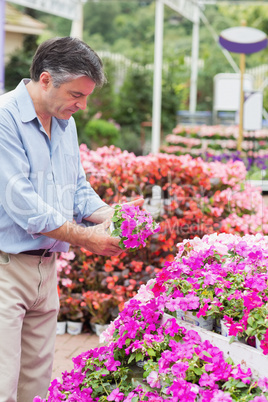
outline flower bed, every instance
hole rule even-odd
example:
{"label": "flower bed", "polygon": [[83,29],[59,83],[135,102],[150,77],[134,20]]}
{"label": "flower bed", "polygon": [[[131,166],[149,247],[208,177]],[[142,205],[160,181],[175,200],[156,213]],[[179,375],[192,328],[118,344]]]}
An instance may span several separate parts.
{"label": "flower bed", "polygon": [[[55,379],[51,384],[47,401],[111,401],[122,402],[154,401],[215,402],[219,401],[262,402],[268,401],[268,377],[257,378],[255,371],[245,364],[246,355],[241,357],[241,363],[232,361],[232,347],[228,350],[231,355],[227,358],[217,343],[217,336],[210,341],[191,328],[186,329],[183,322],[174,317],[166,316],[166,313],[176,315],[177,310],[194,310],[206,318],[222,316],[231,311],[234,316],[242,316],[239,307],[243,306],[243,325],[248,321],[249,313],[261,307],[259,298],[266,300],[268,239],[260,235],[243,237],[224,234],[214,234],[200,239],[186,240],[178,245],[179,251],[173,263],[167,263],[165,268],[146,284],[141,286],[136,296],[127,302],[123,310],[102,335],[103,346],[85,352],[73,359],[75,369],[68,373],[63,373],[62,380]],[[265,356],[257,352],[257,356],[264,362]],[[41,402],[41,398],[37,397],[33,402]],[[253,323],[248,323],[247,328],[253,327]],[[240,331],[240,327],[234,326],[235,330]]]}
{"label": "flower bed", "polygon": [[[178,156],[163,154],[142,156],[138,157],[133,154],[114,147],[104,147],[92,152],[85,145],[81,145],[81,157],[88,179],[93,187],[108,204],[115,205],[141,195],[145,197],[145,208],[154,213],[154,217],[160,227],[159,231],[148,238],[147,247],[141,247],[133,252],[124,251],[119,257],[110,257],[97,256],[82,249],[74,248],[71,253],[62,253],[57,260],[60,293],[66,296],[61,299],[64,307],[66,297],[71,301],[75,294],[94,291],[113,295],[116,306],[110,306],[109,320],[113,319],[123,307],[125,302],[134,296],[141,285],[146,283],[162,269],[166,261],[173,261],[176,253],[176,243],[196,236],[200,237],[216,232],[222,232],[242,235],[259,233],[268,234],[268,207],[263,205],[260,189],[252,187],[246,182],[246,168],[242,161],[229,161],[225,164],[218,161],[206,162],[199,158],[193,158],[189,155]],[[80,299],[79,309],[86,324],[91,319],[89,311],[83,308]],[[152,198],[154,186],[160,186],[160,193],[155,205]]]}
{"label": "flower bed", "polygon": [[[238,125],[230,126],[217,125],[213,126],[202,125],[190,126],[186,126],[179,124],[173,129],[172,134],[167,135],[165,139],[166,145],[162,145],[162,152],[180,155],[181,154],[190,154],[194,156],[209,154],[214,155],[221,155],[223,149],[229,154],[237,150],[237,142],[239,134],[239,129]],[[246,131],[243,132],[242,150],[241,157],[250,156],[255,158],[268,155],[267,139],[268,133],[268,129],[263,129],[261,130],[256,130],[254,133]]]}
{"label": "flower bed", "polygon": [[264,353],[268,355],[268,292],[267,288],[268,272],[268,237],[259,235],[247,235],[243,237],[232,235],[216,233],[210,236],[206,235],[202,239],[184,240],[179,246],[179,251],[173,263],[167,263],[165,269],[157,276],[153,291],[156,296],[167,294],[165,306],[169,312],[184,311],[192,311],[195,316],[216,320],[223,319],[228,327],[230,336],[251,337],[257,337],[261,342],[261,347]]}

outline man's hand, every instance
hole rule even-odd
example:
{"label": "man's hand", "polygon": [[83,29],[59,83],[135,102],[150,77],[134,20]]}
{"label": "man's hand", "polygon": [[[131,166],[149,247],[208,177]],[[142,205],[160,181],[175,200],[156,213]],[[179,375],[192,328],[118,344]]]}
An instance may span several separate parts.
{"label": "man's hand", "polygon": [[56,239],[62,241],[67,242],[75,246],[82,247],[91,252],[95,254],[107,256],[117,256],[122,253],[122,249],[118,246],[120,239],[118,238],[112,237],[107,234],[106,230],[110,224],[110,219],[94,226],[88,227],[84,227],[67,221],[59,228],[49,232],[43,233],[42,234],[48,237]]}
{"label": "man's hand", "polygon": [[132,201],[125,203],[123,204],[138,206],[142,206],[144,203],[144,198],[141,197],[141,198],[136,199]]}
{"label": "man's hand", "polygon": [[[82,247],[95,254],[107,256],[117,256],[121,254],[122,250],[119,245],[119,238],[109,236],[106,231],[110,224],[115,210],[111,207],[107,206],[100,208],[91,215],[87,220],[88,220],[97,224],[95,226],[85,227],[67,221],[59,228],[49,232],[41,233],[45,236],[69,243],[75,246]],[[126,203],[127,205],[142,206],[144,202],[143,197]]]}
{"label": "man's hand", "polygon": [[110,256],[117,256],[123,252],[119,245],[120,238],[117,238],[109,236],[106,231],[110,225],[110,219],[100,224],[90,227],[85,228],[87,232],[86,235],[85,243],[83,247],[92,252],[99,255]]}
{"label": "man's hand", "polygon": [[[93,214],[86,218],[85,217],[86,220],[97,224],[102,223],[106,220],[110,220],[113,216],[114,212],[114,208],[111,207],[107,205],[96,210]],[[145,200],[141,197],[137,199],[123,204],[138,206],[142,206]]]}

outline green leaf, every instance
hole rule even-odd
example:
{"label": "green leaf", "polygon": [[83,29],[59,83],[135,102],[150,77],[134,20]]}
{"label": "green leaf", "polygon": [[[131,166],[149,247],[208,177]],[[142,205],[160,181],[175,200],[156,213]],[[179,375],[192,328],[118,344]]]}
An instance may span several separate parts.
{"label": "green leaf", "polygon": [[143,354],[140,352],[136,354],[135,358],[136,362],[140,360],[143,360]]}
{"label": "green leaf", "polygon": [[226,362],[229,364],[234,365],[234,363],[232,359],[230,358],[232,357],[228,357],[227,359],[226,357]]}
{"label": "green leaf", "polygon": [[126,338],[125,345],[128,346],[129,346],[132,340],[133,339],[128,338],[127,340]]}
{"label": "green leaf", "polygon": [[97,372],[100,374],[103,375],[107,375],[111,372],[110,371],[104,368],[103,368]]}
{"label": "green leaf", "polygon": [[143,372],[143,376],[144,378],[148,377],[149,373],[150,375],[151,369],[147,369],[149,370]]}
{"label": "green leaf", "polygon": [[155,356],[156,355],[155,351],[151,348],[150,348],[146,350],[148,351],[146,352],[150,355],[148,356]]}
{"label": "green leaf", "polygon": [[133,353],[128,360],[128,364],[132,362],[135,358],[135,356]]}
{"label": "green leaf", "polygon": [[235,336],[231,336],[229,343],[230,344],[232,344],[235,340]]}
{"label": "green leaf", "polygon": [[203,371],[198,367],[194,367],[193,369],[196,375],[200,376],[201,374],[202,376]]}
{"label": "green leaf", "polygon": [[[242,381],[240,382],[235,386],[238,388],[247,388],[248,386],[248,385],[244,383]],[[249,378],[248,378],[249,380],[251,379]]]}
{"label": "green leaf", "polygon": [[121,229],[114,229],[111,234],[112,237],[119,237],[121,234]]}
{"label": "green leaf", "polygon": [[206,356],[210,358],[212,358],[212,357],[208,352],[204,350],[204,351],[201,352]]}
{"label": "green leaf", "polygon": [[249,327],[249,329],[248,327],[246,331],[245,331],[248,336],[252,336],[255,332],[254,329]]}

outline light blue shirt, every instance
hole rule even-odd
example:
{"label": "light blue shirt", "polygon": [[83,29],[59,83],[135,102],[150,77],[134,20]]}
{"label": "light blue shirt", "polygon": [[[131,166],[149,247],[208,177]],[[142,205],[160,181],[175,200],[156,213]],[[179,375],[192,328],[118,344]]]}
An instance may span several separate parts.
{"label": "light blue shirt", "polygon": [[68,243],[55,240],[40,234],[42,232],[48,232],[58,228],[66,222],[75,220],[78,224],[82,222],[83,218],[90,216],[96,210],[106,205],[94,191],[87,180],[81,163],[75,122],[72,117],[68,120],[62,120],[52,117],[51,140],[50,140],[37,117],[33,103],[25,85],[30,80],[22,80],[18,86],[12,91],[0,96],[0,250],[14,254],[28,250],[47,249],[54,251],[66,251],[70,248]]}

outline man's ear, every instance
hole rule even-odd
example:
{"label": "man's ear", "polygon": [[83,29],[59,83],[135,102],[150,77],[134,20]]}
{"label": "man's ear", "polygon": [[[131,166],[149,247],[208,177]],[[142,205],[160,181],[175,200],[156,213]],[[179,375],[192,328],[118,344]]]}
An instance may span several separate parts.
{"label": "man's ear", "polygon": [[41,73],[39,81],[40,81],[40,86],[41,84],[42,89],[46,91],[52,84],[52,79],[50,73],[49,73],[45,71]]}

